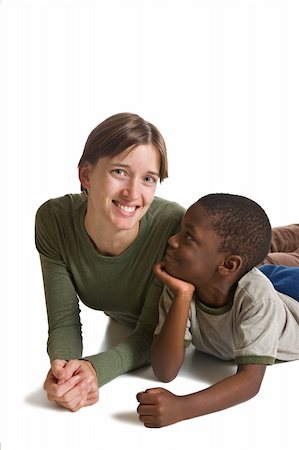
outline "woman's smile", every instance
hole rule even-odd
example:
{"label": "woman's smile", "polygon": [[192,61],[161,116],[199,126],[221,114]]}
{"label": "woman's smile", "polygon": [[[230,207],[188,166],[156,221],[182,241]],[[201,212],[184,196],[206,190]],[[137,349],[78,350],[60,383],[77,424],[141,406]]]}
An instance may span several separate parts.
{"label": "woman's smile", "polygon": [[141,207],[137,205],[136,206],[132,206],[126,205],[118,201],[114,200],[113,199],[112,203],[123,212],[130,215],[136,211],[136,210]]}

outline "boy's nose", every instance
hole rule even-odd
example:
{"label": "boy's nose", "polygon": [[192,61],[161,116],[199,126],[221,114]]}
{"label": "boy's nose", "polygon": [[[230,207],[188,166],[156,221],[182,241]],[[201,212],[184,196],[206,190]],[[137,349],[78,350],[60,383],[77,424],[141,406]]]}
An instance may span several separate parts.
{"label": "boy's nose", "polygon": [[176,248],[178,247],[178,244],[177,235],[175,235],[171,236],[168,240],[168,243],[171,247]]}

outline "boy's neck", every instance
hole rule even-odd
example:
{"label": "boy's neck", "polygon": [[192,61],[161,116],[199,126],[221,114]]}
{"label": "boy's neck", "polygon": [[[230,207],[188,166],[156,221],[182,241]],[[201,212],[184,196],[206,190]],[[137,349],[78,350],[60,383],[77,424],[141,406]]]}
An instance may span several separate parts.
{"label": "boy's neck", "polygon": [[209,307],[215,308],[219,308],[224,306],[232,302],[234,297],[237,286],[237,282],[233,283],[223,283],[217,285],[209,286],[205,286],[197,287],[196,292],[199,298],[202,303]]}

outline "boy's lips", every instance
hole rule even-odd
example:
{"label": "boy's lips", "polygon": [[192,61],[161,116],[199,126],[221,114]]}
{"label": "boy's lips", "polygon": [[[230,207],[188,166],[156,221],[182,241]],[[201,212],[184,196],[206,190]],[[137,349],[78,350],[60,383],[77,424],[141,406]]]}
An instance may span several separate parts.
{"label": "boy's lips", "polygon": [[179,261],[179,257],[178,259],[177,257],[173,255],[172,251],[168,250],[166,252],[165,259],[166,263],[168,261]]}

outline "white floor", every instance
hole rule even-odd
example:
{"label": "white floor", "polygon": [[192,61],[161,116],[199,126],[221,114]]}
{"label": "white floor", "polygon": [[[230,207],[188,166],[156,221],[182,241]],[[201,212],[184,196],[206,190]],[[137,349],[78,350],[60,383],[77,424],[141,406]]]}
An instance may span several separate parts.
{"label": "white floor", "polygon": [[[61,409],[48,401],[42,389],[42,382],[48,367],[48,361],[44,353],[44,334],[40,308],[37,304],[37,312],[39,316],[36,321],[27,317],[24,309],[24,329],[13,331],[20,334],[15,359],[12,351],[4,369],[4,391],[1,396],[1,406],[5,405],[1,422],[1,450],[94,450],[105,447],[128,450],[177,449],[193,446],[200,449],[219,450],[263,450],[298,450],[299,446],[298,426],[299,422],[299,361],[268,367],[260,393],[252,400],[230,409],[210,415],[193,419],[160,429],[146,429],[138,419],[136,393],[147,388],[161,385],[154,377],[150,367],[120,377],[100,389],[100,401],[95,405],[73,413]],[[163,386],[178,394],[189,393],[204,388],[234,372],[235,368],[233,364],[218,360],[190,349],[180,375],[172,383]],[[104,337],[108,323],[104,314],[83,308],[82,315],[84,326],[86,353],[94,351],[96,342],[102,341],[102,348],[113,343],[124,334],[126,330],[109,328],[107,338]],[[30,331],[23,335],[25,328]]]}

